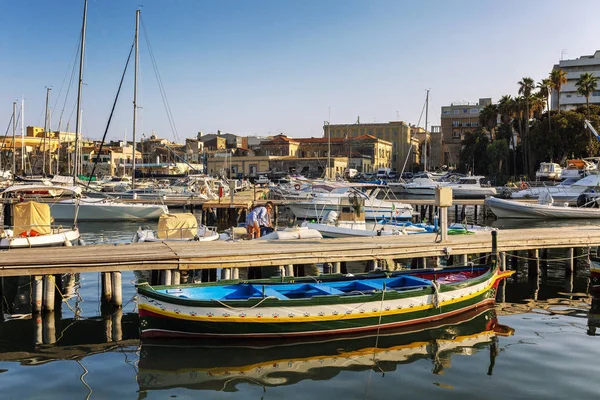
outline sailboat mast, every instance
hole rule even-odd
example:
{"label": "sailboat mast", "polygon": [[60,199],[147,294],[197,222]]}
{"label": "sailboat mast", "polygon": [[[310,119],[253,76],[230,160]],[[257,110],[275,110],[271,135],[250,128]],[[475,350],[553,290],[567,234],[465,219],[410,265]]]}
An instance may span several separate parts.
{"label": "sailboat mast", "polygon": [[425,138],[424,159],[424,170],[426,173],[427,169],[427,151],[428,143],[427,139],[428,115],[428,108],[429,88],[425,91],[427,92],[426,99],[425,121]]}
{"label": "sailboat mast", "polygon": [[43,139],[43,147],[42,156],[43,160],[42,167],[42,174],[45,175],[46,173],[46,153],[47,149],[48,127],[48,113],[49,113],[48,109],[49,97],[51,89],[50,87],[46,87],[46,91],[45,114],[44,128]]}
{"label": "sailboat mast", "polygon": [[16,108],[17,103],[15,100],[13,103],[13,114],[12,121],[13,119],[12,141],[12,171],[13,177],[16,176],[16,112],[17,106]]}
{"label": "sailboat mast", "polygon": [[21,170],[23,174],[24,176],[25,174],[25,135],[24,114],[24,98],[22,98],[21,105]]}
{"label": "sailboat mast", "polygon": [[85,49],[86,20],[87,14],[87,7],[88,1],[84,0],[84,4],[83,19],[81,35],[80,58],[79,72],[78,89],[77,99],[76,116],[75,148],[73,172],[74,183],[76,183],[77,176],[79,175],[79,155],[80,151],[79,146],[79,138],[81,130],[81,104],[83,80],[84,59]]}
{"label": "sailboat mast", "polygon": [[138,48],[139,20],[140,11],[139,8],[136,12],[135,44],[135,57],[134,80],[134,86],[133,109],[133,136],[132,173],[132,189],[135,189],[135,178],[136,156],[136,143],[137,121],[137,78],[138,74],[139,54]]}

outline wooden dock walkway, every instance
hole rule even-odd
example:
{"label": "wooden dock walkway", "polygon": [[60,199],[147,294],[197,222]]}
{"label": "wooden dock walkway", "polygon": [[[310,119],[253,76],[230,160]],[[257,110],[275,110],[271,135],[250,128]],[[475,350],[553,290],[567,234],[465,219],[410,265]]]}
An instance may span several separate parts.
{"label": "wooden dock walkway", "polygon": [[[101,272],[135,270],[155,270],[166,269],[179,270],[265,266],[284,266],[289,265],[370,260],[403,259],[440,256],[486,253],[491,252],[491,233],[479,233],[474,235],[449,236],[447,242],[437,242],[435,234],[425,234],[363,238],[282,241],[193,242],[173,243],[145,243],[26,249],[16,249],[0,252],[0,276],[44,275],[83,272]],[[498,232],[498,251],[503,252],[534,249],[569,248],[600,246],[600,227],[582,226],[566,228],[548,228],[504,230]]]}

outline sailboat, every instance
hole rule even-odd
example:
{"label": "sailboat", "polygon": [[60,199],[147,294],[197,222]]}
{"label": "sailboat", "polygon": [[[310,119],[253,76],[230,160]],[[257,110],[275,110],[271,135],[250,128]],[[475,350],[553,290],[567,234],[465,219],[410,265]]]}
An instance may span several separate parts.
{"label": "sailboat", "polygon": [[[82,197],[77,193],[73,198],[56,202],[52,207],[52,215],[55,220],[102,221],[115,221],[130,220],[137,221],[158,219],[163,214],[168,213],[168,207],[163,204],[139,203],[126,203],[112,199],[94,199],[87,197]],[[79,80],[75,145],[75,159],[73,175],[75,181],[79,171],[78,158],[79,153],[80,117],[84,59],[87,6],[87,0],[85,0],[84,5],[83,24],[81,42]],[[134,92],[134,130],[133,161],[133,168],[135,171],[135,135],[137,104],[135,99],[137,94]],[[136,76],[137,74],[137,56],[139,9],[136,13],[136,32],[135,36],[136,56]],[[135,177],[132,177],[132,187],[135,187]]]}

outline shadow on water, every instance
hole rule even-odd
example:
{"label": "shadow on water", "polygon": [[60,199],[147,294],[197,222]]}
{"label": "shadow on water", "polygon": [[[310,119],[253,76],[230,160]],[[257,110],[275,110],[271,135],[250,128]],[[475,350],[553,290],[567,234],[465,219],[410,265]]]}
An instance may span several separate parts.
{"label": "shadow on water", "polygon": [[321,381],[331,379],[344,371],[371,371],[383,374],[394,371],[401,365],[412,363],[418,360],[430,360],[432,374],[442,374],[445,369],[450,368],[451,356],[459,354],[466,355],[487,349],[490,353],[490,362],[487,373],[491,375],[498,350],[497,344],[498,336],[513,335],[513,329],[498,323],[494,308],[487,308],[465,313],[455,318],[398,330],[387,330],[377,333],[321,339],[280,339],[274,342],[261,340],[239,342],[207,340],[198,341],[180,340],[143,340],[140,354],[138,382],[141,391],[180,387],[197,390],[238,391],[237,386],[244,383],[266,387],[293,385],[305,380]]}

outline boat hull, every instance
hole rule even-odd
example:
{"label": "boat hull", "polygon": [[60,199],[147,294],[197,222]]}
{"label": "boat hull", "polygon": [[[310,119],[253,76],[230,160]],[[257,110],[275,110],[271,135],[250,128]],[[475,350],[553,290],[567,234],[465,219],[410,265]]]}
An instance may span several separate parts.
{"label": "boat hull", "polygon": [[[133,221],[156,220],[163,214],[168,213],[167,206],[163,205],[145,204],[122,204],[109,201],[80,201],[77,216],[77,221]],[[54,219],[63,221],[65,220],[72,221],[75,219],[76,205],[72,199],[51,204],[51,214]]]}
{"label": "boat hull", "polygon": [[76,244],[80,236],[78,229],[74,228],[75,229],[55,229],[55,232],[47,235],[24,237],[4,238],[0,239],[0,249],[27,248],[40,247],[67,246],[74,244]]}
{"label": "boat hull", "polygon": [[282,300],[278,298],[266,297],[241,301],[198,301],[163,295],[143,285],[138,287],[141,337],[286,337],[330,335],[399,327],[434,321],[456,315],[494,302],[498,283],[513,272],[499,272],[496,267],[482,275],[456,284],[441,285],[438,292],[431,286],[408,291],[380,291],[368,296],[318,296],[308,299]]}
{"label": "boat hull", "polygon": [[[287,206],[298,219],[317,219],[319,220],[329,212],[339,210],[339,206],[335,204],[296,203],[289,203]],[[364,213],[364,218],[368,220],[395,219],[395,220],[410,221],[412,218],[412,209],[396,208],[387,207],[385,208],[374,208],[365,206]]]}
{"label": "boat hull", "polygon": [[511,218],[534,219],[600,219],[600,209],[590,208],[583,208],[559,206],[544,204],[524,203],[512,200],[507,200],[491,197],[486,199],[485,203],[498,218]]}

